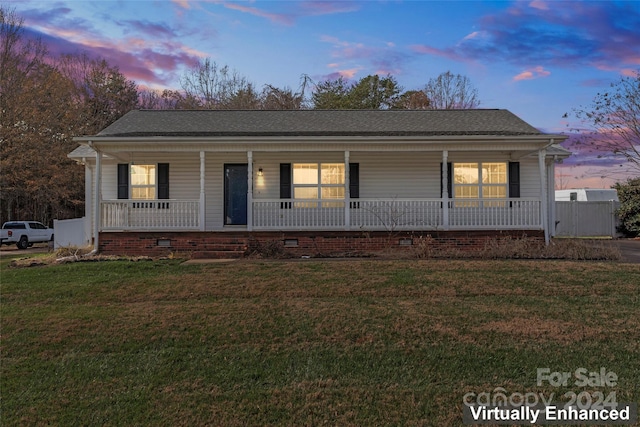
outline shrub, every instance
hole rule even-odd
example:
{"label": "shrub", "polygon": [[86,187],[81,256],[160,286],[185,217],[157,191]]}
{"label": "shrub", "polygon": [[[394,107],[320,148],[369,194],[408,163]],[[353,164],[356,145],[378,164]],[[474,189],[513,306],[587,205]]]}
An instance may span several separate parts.
{"label": "shrub", "polygon": [[640,236],[640,177],[633,179],[628,179],[626,183],[616,183],[613,188],[617,190],[620,203],[620,207],[617,211],[620,219],[620,225],[617,230],[629,237],[635,237]]}

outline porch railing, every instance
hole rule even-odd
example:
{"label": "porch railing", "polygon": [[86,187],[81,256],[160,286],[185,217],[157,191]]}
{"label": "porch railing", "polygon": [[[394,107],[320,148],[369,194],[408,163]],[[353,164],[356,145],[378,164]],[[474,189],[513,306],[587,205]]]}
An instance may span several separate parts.
{"label": "porch railing", "polygon": [[441,207],[442,203],[440,199],[352,199],[350,206],[351,229],[380,230],[393,231],[391,230],[438,229],[443,225],[442,211]]}
{"label": "porch railing", "polygon": [[[448,200],[447,205],[448,216],[444,214],[442,199],[351,199],[347,212],[344,200],[320,200],[262,199],[253,201],[252,226],[254,230],[376,230],[390,231],[397,230],[443,230],[502,229],[541,229],[540,199],[519,198],[515,199],[466,199]],[[101,202],[101,230],[200,230],[200,202],[196,200],[107,200]]]}
{"label": "porch railing", "polygon": [[275,199],[253,201],[253,228],[257,230],[338,229],[365,230],[390,230],[483,229],[538,229],[542,227],[540,213],[540,200],[536,199],[519,198],[515,199],[480,199],[448,200],[448,223],[446,223],[442,199],[352,199],[349,203],[348,218],[343,200],[323,200],[311,199],[307,200]]}
{"label": "porch railing", "polygon": [[336,200],[298,199],[294,200],[288,199],[271,199],[267,200],[253,200],[253,221],[254,229],[269,230],[279,230],[288,229],[292,230],[327,229],[345,229],[345,217],[344,200]]}
{"label": "porch railing", "polygon": [[513,199],[459,199],[449,201],[449,229],[506,229],[510,228],[521,229],[538,229],[542,227],[540,212],[540,199],[515,198]]}
{"label": "porch railing", "polygon": [[159,229],[166,230],[170,229],[179,230],[198,230],[200,225],[199,200],[107,200],[101,202],[102,230],[148,230]]}

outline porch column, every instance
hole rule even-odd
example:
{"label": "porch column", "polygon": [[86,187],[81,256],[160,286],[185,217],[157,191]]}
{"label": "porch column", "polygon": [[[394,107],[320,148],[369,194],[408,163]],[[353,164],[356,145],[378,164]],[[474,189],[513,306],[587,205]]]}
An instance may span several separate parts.
{"label": "porch column", "polygon": [[546,168],[545,161],[546,153],[546,149],[541,149],[538,153],[538,158],[540,178],[540,197],[541,201],[540,206],[540,211],[541,223],[544,231],[545,241],[548,245],[550,241],[549,237],[548,220],[547,197],[547,187]]}
{"label": "porch column", "polygon": [[350,154],[349,150],[344,152],[345,172],[345,211],[344,215],[345,223],[345,230],[350,230],[350,171],[349,164]]}
{"label": "porch column", "polygon": [[84,235],[87,243],[90,244],[92,241],[92,237],[93,229],[92,222],[94,219],[93,192],[93,172],[96,167],[92,168],[86,158],[82,158],[82,163],[85,167],[85,201],[84,228]]}
{"label": "porch column", "polygon": [[442,226],[444,230],[449,230],[449,199],[450,195],[448,193],[448,151],[443,149],[442,156],[442,173],[441,177],[442,183]]}
{"label": "porch column", "polygon": [[95,183],[94,192],[94,203],[93,214],[94,222],[93,227],[94,249],[96,253],[99,249],[99,235],[101,219],[101,186],[102,164],[102,152],[93,147],[96,152],[96,163],[94,185]]}
{"label": "porch column", "polygon": [[556,216],[555,191],[555,158],[547,162],[547,183],[548,195],[547,199],[549,204],[549,212],[548,219],[549,233],[550,237],[554,237],[556,234],[556,224],[555,220]]}
{"label": "porch column", "polygon": [[253,155],[252,151],[248,151],[247,154],[248,167],[247,180],[248,185],[247,196],[247,231],[252,231],[252,223],[253,193]]}
{"label": "porch column", "polygon": [[200,231],[205,231],[205,164],[206,166],[205,157],[205,152],[200,150],[200,186],[199,209],[199,227]]}

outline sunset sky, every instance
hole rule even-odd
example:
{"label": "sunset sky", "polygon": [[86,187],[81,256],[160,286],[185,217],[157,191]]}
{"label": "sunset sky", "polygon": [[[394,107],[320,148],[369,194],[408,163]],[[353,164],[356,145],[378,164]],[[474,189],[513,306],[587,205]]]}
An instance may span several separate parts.
{"label": "sunset sky", "polygon": [[[228,65],[260,88],[265,84],[296,89],[304,73],[316,81],[343,76],[353,81],[370,74],[393,75],[405,90],[422,88],[428,80],[446,71],[468,76],[478,90],[482,108],[506,108],[544,132],[557,133],[566,132],[578,122],[562,116],[590,103],[594,96],[621,78],[640,70],[640,1],[605,2],[543,1],[494,2],[424,1],[217,1],[168,0],[94,1],[36,1],[2,2],[23,18],[26,34],[40,36],[53,54],[84,52],[102,57],[140,85],[151,88],[179,88],[179,75],[203,58],[209,57],[220,65]],[[608,187],[614,181],[601,175],[623,178],[619,164],[570,147],[576,154],[559,168],[557,179],[563,187]]]}

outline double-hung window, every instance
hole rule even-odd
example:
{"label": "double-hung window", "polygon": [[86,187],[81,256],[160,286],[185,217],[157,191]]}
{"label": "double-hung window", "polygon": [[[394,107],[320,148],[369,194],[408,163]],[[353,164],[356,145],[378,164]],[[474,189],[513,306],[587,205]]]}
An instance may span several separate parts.
{"label": "double-hung window", "polygon": [[149,200],[156,199],[156,165],[131,165],[131,198],[138,200]]}
{"label": "double-hung window", "polygon": [[[473,163],[453,163],[453,195],[454,199],[463,199],[455,202],[455,207],[477,207],[480,202],[478,199],[504,199],[508,197],[507,162],[489,162],[479,163],[475,162]],[[484,207],[500,207],[505,205],[505,201],[482,201]],[[464,199],[476,199],[465,201]]]}
{"label": "double-hung window", "polygon": [[[169,199],[169,164],[165,163],[138,165],[125,164],[118,164],[117,173],[117,199],[123,199],[142,200]],[[169,205],[165,203],[161,207],[165,208]]]}
{"label": "double-hung window", "polygon": [[293,163],[293,200],[299,199],[294,204],[295,207],[317,207],[319,202],[321,207],[344,207],[345,189],[345,165],[342,163]]}

